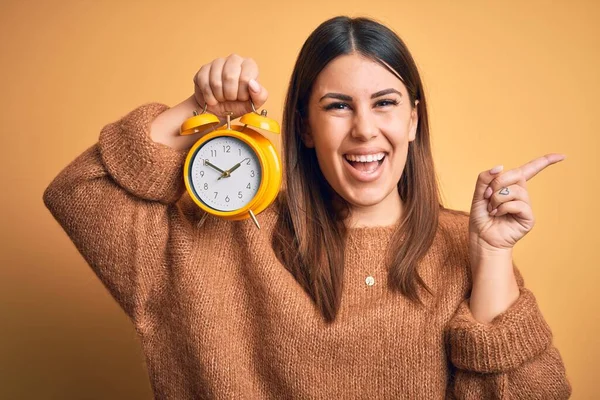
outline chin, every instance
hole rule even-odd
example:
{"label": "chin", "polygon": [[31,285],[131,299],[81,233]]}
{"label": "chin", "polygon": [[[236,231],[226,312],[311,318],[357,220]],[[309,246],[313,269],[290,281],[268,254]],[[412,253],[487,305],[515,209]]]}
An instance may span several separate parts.
{"label": "chin", "polygon": [[380,187],[371,187],[373,188],[355,190],[350,193],[348,191],[344,191],[344,193],[337,193],[353,207],[360,207],[360,208],[376,206],[388,199],[394,190],[398,190],[395,186],[392,188],[387,190]]}

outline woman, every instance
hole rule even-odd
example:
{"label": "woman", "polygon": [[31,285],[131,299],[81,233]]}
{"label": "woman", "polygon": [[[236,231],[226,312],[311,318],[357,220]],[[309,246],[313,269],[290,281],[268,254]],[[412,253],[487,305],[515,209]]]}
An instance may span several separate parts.
{"label": "woman", "polygon": [[249,99],[259,107],[267,100],[267,91],[257,82],[258,68],[253,60],[234,55],[205,64],[195,76],[195,94],[172,109],[160,104],[146,104],[102,130],[98,143],[78,157],[48,186],[43,199],[93,269],[135,324],[143,347],[156,398],[411,398],[567,398],[571,391],[559,353],[552,343],[550,330],[512,261],[512,248],[534,225],[525,182],[545,167],[564,158],[560,155],[548,155],[502,175],[500,166],[478,176],[470,215],[444,208],[439,198],[430,147],[426,102],[417,68],[405,45],[391,30],[369,19],[337,17],[323,23],[307,38],[292,74],[284,112],[285,187],[278,202],[260,215],[262,230],[256,230],[250,221],[231,222],[203,216],[184,191],[181,171],[187,149],[199,138],[178,136],[180,123],[205,104],[218,116],[232,110],[236,117],[250,111]]}

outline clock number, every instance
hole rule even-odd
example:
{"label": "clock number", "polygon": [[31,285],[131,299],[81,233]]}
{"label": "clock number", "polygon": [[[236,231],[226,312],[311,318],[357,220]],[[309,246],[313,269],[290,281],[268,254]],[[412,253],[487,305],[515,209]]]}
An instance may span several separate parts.
{"label": "clock number", "polygon": [[218,195],[218,192],[214,192],[215,196],[214,199],[216,199]]}
{"label": "clock number", "polygon": [[226,153],[230,153],[231,146],[229,145],[224,145],[223,147],[223,151]]}
{"label": "clock number", "polygon": [[211,150],[211,157],[216,157],[217,155],[217,150]]}
{"label": "clock number", "polygon": [[250,173],[251,177],[253,177],[255,176],[255,171],[253,170],[251,170],[251,175]]}
{"label": "clock number", "polygon": [[251,185],[249,182],[248,185],[246,187],[247,189],[251,189]]}
{"label": "clock number", "polygon": [[226,195],[225,201],[228,202],[230,201],[230,198],[227,196]]}
{"label": "clock number", "polygon": [[249,159],[251,158],[248,158],[246,164],[249,165],[250,165],[251,160]]}
{"label": "clock number", "polygon": [[204,175],[204,171],[200,171],[200,176],[203,177]]}
{"label": "clock number", "polygon": [[240,200],[243,196],[241,191],[239,191],[238,194],[238,198],[240,198]]}
{"label": "clock number", "polygon": [[208,190],[208,185],[206,182],[204,185],[204,190]]}
{"label": "clock number", "polygon": [[243,155],[240,153],[242,153],[241,148],[237,150],[239,150],[239,156]]}

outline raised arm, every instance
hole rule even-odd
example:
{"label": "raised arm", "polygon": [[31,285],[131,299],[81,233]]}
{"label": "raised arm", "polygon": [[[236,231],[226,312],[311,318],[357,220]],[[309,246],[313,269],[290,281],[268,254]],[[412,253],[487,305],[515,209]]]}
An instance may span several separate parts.
{"label": "raised arm", "polygon": [[134,318],[151,290],[152,280],[166,261],[166,251],[170,227],[170,215],[176,210],[173,206],[183,192],[182,167],[185,153],[154,142],[150,139],[149,132],[152,121],[168,107],[158,104],[148,104],[135,109],[123,118],[104,127],[101,131],[99,141],[69,164],[51,183],[45,191],[43,201],[91,267],[130,317]]}
{"label": "raised arm", "polygon": [[201,67],[194,77],[194,94],[173,108],[155,103],[142,106],[134,110],[121,119],[104,127],[97,143],[74,160],[57,176],[45,191],[43,197],[45,204],[72,240],[80,252],[132,320],[138,317],[152,293],[153,288],[169,266],[168,252],[172,224],[186,222],[175,204],[184,192],[183,165],[187,151],[204,132],[188,136],[179,136],[179,126],[207,103],[209,111],[221,117],[231,110],[236,117],[251,110],[250,98],[258,108],[267,100],[267,91],[257,82],[258,68],[254,60],[233,54],[226,58],[215,60]]}

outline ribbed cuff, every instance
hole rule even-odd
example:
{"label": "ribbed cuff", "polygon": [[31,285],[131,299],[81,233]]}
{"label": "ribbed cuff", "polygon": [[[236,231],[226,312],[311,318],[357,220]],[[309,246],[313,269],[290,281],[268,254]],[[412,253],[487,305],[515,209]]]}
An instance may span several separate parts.
{"label": "ribbed cuff", "polygon": [[494,318],[488,326],[474,319],[466,301],[462,302],[456,314],[450,322],[447,329],[449,337],[450,358],[454,366],[460,369],[483,373],[491,373],[506,372],[516,368],[539,355],[548,348],[552,340],[552,334],[550,328],[543,317],[533,294],[528,289],[521,287],[520,297],[506,311]]}
{"label": "ribbed cuff", "polygon": [[187,152],[173,149],[165,145],[152,141],[150,134],[150,125],[155,118],[169,107],[158,103],[151,103],[136,108],[120,120],[105,126],[100,133],[99,148],[103,162],[109,174],[123,188],[135,196],[147,200],[157,201],[168,204],[177,201],[184,192],[183,166]]}

